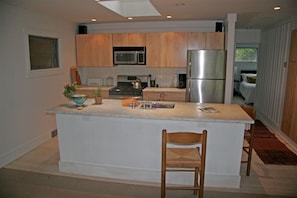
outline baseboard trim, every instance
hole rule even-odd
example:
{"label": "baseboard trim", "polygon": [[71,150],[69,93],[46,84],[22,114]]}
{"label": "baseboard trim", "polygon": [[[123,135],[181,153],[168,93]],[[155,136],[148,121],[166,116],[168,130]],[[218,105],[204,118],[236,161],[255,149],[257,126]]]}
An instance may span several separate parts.
{"label": "baseboard trim", "polygon": [[[120,181],[125,181],[131,183],[135,183],[144,182],[149,183],[160,184],[161,174],[160,170],[138,169],[127,167],[118,167],[96,164],[88,164],[79,162],[59,161],[59,170],[62,172],[82,175],[89,176],[95,176]],[[212,187],[233,188],[237,189],[240,188],[241,175],[214,175],[210,173],[206,173],[205,180],[205,187]],[[174,175],[168,175],[167,179],[167,183],[172,184],[192,185],[193,181],[193,175],[190,173],[174,173]]]}
{"label": "baseboard trim", "polygon": [[50,133],[45,133],[41,135],[28,141],[23,144],[16,147],[5,153],[0,156],[0,168],[4,167],[5,166],[23,155],[28,152],[50,139],[51,137]]}

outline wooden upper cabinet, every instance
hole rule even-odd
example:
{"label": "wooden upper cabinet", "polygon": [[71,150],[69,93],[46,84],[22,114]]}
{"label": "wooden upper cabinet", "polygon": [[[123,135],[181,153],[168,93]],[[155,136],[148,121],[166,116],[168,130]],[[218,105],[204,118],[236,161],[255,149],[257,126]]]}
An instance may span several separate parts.
{"label": "wooden upper cabinet", "polygon": [[152,67],[186,67],[187,45],[187,33],[179,32],[157,32],[159,33],[153,32],[155,33],[146,33],[146,43],[147,51],[146,55],[147,61],[147,66]]}
{"label": "wooden upper cabinet", "polygon": [[206,33],[204,32],[189,32],[188,35],[188,49],[191,50],[195,50],[206,49]]}
{"label": "wooden upper cabinet", "polygon": [[167,66],[170,67],[186,67],[187,51],[187,33],[183,33],[169,32],[170,33],[166,33],[166,39],[167,43],[166,49],[166,53],[169,53],[170,56],[167,56]]}
{"label": "wooden upper cabinet", "polygon": [[105,34],[85,34],[77,35],[76,38],[76,44],[77,66],[113,66],[112,59],[112,36],[109,32]]}
{"label": "wooden upper cabinet", "polygon": [[183,32],[151,32],[147,33],[120,33],[88,34],[76,35],[77,51],[77,66],[113,66],[112,57],[112,46],[146,46],[146,62],[148,67],[186,67],[187,49],[224,49],[224,32],[189,32],[191,33]]}
{"label": "wooden upper cabinet", "polygon": [[190,50],[194,50],[205,49],[209,50],[224,49],[224,33],[222,32],[192,32],[188,33],[188,49]]}
{"label": "wooden upper cabinet", "polygon": [[162,33],[147,33],[146,36],[146,65],[150,67],[165,67],[166,64],[165,59],[166,61],[165,54],[165,49],[161,46],[165,45],[165,41],[164,34]]}
{"label": "wooden upper cabinet", "polygon": [[207,33],[206,34],[206,49],[210,49],[217,50],[224,49],[224,32],[209,32]]}
{"label": "wooden upper cabinet", "polygon": [[113,46],[145,46],[146,44],[146,34],[144,33],[114,33],[113,32],[112,37]]}

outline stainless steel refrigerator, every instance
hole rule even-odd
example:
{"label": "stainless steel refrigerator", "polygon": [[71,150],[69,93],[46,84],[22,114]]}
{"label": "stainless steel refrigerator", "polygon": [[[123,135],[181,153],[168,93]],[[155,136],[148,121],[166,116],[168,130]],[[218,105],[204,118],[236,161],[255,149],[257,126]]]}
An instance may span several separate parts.
{"label": "stainless steel refrigerator", "polygon": [[186,94],[186,98],[188,102],[205,103],[223,103],[224,101],[225,82],[226,64],[225,62],[226,52],[225,50],[188,50],[187,55],[187,71]]}

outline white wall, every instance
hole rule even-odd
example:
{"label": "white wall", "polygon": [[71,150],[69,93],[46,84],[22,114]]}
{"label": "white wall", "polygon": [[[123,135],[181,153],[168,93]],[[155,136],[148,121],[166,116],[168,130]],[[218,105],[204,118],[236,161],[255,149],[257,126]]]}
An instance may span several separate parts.
{"label": "white wall", "polygon": [[[69,71],[69,67],[76,64],[75,53],[75,39],[76,25],[68,22],[64,22],[59,19],[51,18],[41,15],[35,14],[25,10],[5,4],[0,1],[0,25],[1,29],[0,46],[0,58],[1,68],[0,77],[1,81],[0,86],[1,93],[0,102],[0,117],[1,121],[0,128],[0,168],[50,138],[51,133],[56,127],[55,116],[46,114],[46,109],[66,101],[62,94],[64,84],[70,81]],[[59,75],[53,75],[34,78],[28,78],[27,75],[26,55],[27,50],[25,42],[24,30],[28,32],[34,31],[41,32],[52,33],[59,36],[61,57],[60,62],[63,69]]]}
{"label": "white wall", "polygon": [[293,21],[278,25],[273,28],[262,31],[261,36],[260,55],[259,53],[260,61],[259,59],[257,82],[255,105],[257,112],[257,117],[260,117],[263,122],[267,124],[271,128],[280,132],[281,123],[283,110],[283,106],[285,94],[286,79],[287,73],[287,68],[285,64],[288,60],[289,51],[290,43],[290,34],[292,30],[297,28],[297,19],[293,20]]}

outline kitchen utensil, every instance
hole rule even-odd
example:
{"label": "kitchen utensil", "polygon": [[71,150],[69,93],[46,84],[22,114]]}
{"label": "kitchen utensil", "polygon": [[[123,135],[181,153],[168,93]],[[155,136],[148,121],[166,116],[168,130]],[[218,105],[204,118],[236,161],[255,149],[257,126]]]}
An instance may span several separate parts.
{"label": "kitchen utensil", "polygon": [[138,78],[136,81],[132,82],[133,88],[137,89],[141,89],[142,87],[141,86],[141,82]]}

